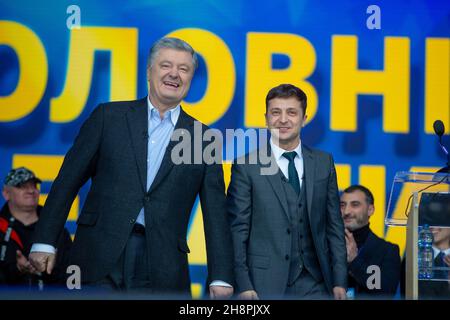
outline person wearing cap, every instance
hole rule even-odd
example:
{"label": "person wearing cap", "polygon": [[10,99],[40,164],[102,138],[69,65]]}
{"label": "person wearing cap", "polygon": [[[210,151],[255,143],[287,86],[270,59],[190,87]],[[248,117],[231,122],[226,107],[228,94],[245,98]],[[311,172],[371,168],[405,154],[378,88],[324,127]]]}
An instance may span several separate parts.
{"label": "person wearing cap", "polygon": [[55,271],[51,275],[41,274],[32,266],[27,258],[31,247],[31,239],[42,207],[38,205],[39,193],[38,185],[41,181],[32,171],[24,167],[10,170],[4,181],[4,185],[2,191],[3,196],[6,202],[1,209],[0,214],[0,286],[11,286],[36,287],[48,284],[55,285],[63,282],[71,243],[70,235],[66,228],[59,238],[57,247],[58,251]]}

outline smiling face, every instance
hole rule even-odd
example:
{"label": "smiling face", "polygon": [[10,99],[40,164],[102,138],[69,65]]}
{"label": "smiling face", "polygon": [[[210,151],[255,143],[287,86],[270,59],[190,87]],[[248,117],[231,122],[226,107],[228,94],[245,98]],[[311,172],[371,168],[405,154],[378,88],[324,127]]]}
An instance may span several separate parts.
{"label": "smiling face", "polygon": [[450,228],[448,227],[430,227],[430,229],[433,235],[433,241],[435,246],[440,249],[443,250],[450,248]]}
{"label": "smiling face", "polygon": [[341,213],[346,228],[351,231],[354,231],[361,228],[368,224],[369,218],[374,212],[374,206],[368,203],[366,199],[366,195],[361,190],[356,190],[350,193],[345,192],[341,195],[340,204]]}
{"label": "smiling face", "polygon": [[296,148],[300,142],[300,133],[307,117],[303,112],[300,101],[294,96],[286,98],[274,98],[269,101],[266,116],[266,123],[272,134],[275,138],[278,138],[280,147],[286,150],[292,150]]}
{"label": "smiling face", "polygon": [[152,64],[147,70],[147,77],[149,84],[149,95],[151,103],[157,108],[168,109],[178,105],[188,93],[194,73],[194,68],[192,56],[189,52],[167,48],[163,48],[158,51]]}

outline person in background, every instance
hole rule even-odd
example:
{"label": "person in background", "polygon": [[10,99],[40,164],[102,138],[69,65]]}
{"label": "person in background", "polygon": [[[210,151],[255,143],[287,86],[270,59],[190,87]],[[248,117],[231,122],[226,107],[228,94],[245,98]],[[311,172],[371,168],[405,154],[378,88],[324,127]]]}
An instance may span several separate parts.
{"label": "person in background", "polygon": [[[341,213],[345,224],[345,233],[347,252],[348,274],[348,281],[349,295],[353,294],[356,299],[392,299],[395,295],[399,282],[401,269],[401,263],[398,245],[385,241],[374,234],[370,228],[369,221],[375,210],[373,195],[370,190],[361,185],[352,185],[344,190],[341,195],[340,200]],[[370,279],[374,271],[367,269],[371,266],[379,267],[380,279],[377,287],[377,281]]]}
{"label": "person in background", "polygon": [[28,257],[31,246],[31,239],[38,221],[42,207],[38,205],[39,193],[38,184],[42,182],[32,171],[24,167],[12,169],[5,178],[3,187],[2,194],[6,202],[0,210],[0,285],[5,286],[21,286],[25,288],[31,287],[36,288],[48,285],[56,286],[63,285],[68,264],[69,251],[72,243],[69,232],[65,229],[58,238],[57,245],[57,256],[54,270],[50,275],[39,273],[29,262]]}
{"label": "person in background", "polygon": [[450,268],[450,227],[429,227],[433,235],[433,245],[432,245],[434,256],[434,268],[433,278],[442,280],[440,281],[419,281],[419,298],[424,299],[450,299],[450,270],[444,268]]}

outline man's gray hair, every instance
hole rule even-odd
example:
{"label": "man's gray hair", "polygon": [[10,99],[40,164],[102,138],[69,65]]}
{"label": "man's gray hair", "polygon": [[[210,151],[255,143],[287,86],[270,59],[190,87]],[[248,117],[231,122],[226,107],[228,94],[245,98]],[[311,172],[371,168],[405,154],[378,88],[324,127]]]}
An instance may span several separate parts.
{"label": "man's gray hair", "polygon": [[192,62],[194,66],[194,71],[198,66],[198,58],[197,54],[191,46],[186,42],[180,39],[171,37],[166,37],[161,39],[154,43],[150,50],[147,63],[147,67],[151,67],[154,61],[160,50],[166,48],[171,49],[188,52],[192,55]]}

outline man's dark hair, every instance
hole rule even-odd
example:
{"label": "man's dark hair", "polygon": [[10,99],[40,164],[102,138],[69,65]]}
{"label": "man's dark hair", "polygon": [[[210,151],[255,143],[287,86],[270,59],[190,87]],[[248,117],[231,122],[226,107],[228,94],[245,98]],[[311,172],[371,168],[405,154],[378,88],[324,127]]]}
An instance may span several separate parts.
{"label": "man's dark hair", "polygon": [[344,190],[343,192],[346,193],[352,193],[359,190],[360,191],[364,193],[366,198],[366,202],[370,205],[374,205],[374,198],[372,192],[367,188],[361,185],[352,185]]}
{"label": "man's dark hair", "polygon": [[303,111],[303,115],[307,114],[306,113],[307,101],[307,97],[305,93],[299,88],[291,84],[280,84],[269,91],[266,97],[266,114],[268,109],[269,101],[276,98],[287,98],[294,97],[298,100]]}

